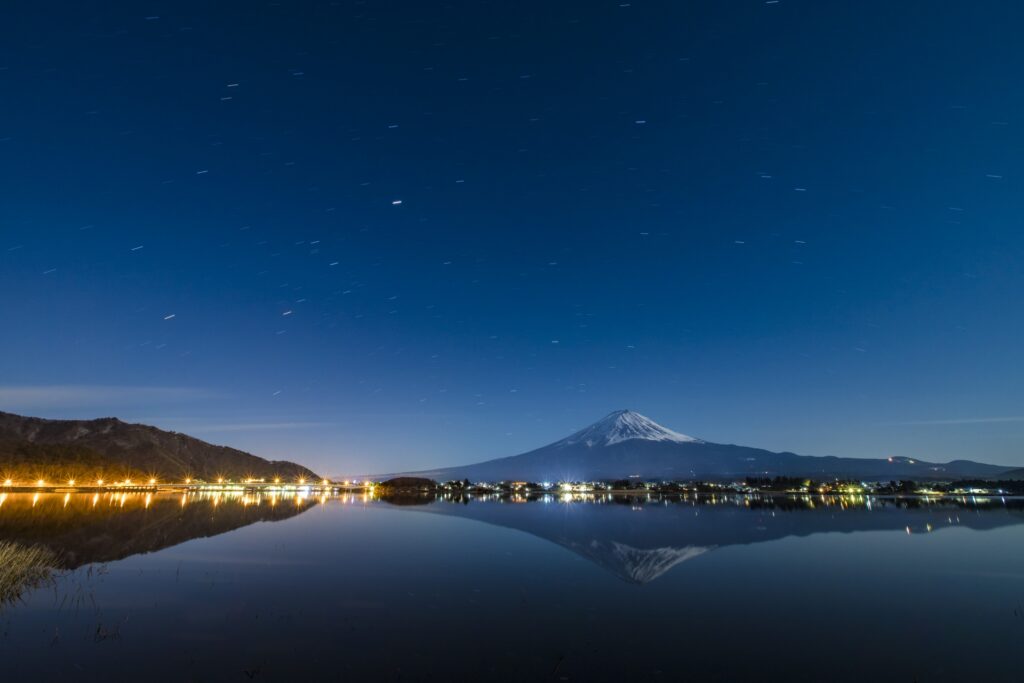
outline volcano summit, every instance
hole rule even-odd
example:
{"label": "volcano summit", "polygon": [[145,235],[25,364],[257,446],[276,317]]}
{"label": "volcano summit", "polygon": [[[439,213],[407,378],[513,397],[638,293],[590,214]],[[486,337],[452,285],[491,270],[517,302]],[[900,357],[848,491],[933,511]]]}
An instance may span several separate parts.
{"label": "volcano summit", "polygon": [[844,478],[880,480],[898,479],[939,480],[970,478],[994,478],[1013,468],[961,460],[939,463],[903,457],[873,459],[827,456],[808,456],[744,446],[712,443],[671,430],[634,411],[619,410],[559,441],[523,454],[468,465],[399,474],[432,478],[438,480],[467,479],[478,481],[528,480],[533,481],[587,481],[620,479],[631,477],[647,480],[726,480],[747,477],[799,476],[820,479]]}

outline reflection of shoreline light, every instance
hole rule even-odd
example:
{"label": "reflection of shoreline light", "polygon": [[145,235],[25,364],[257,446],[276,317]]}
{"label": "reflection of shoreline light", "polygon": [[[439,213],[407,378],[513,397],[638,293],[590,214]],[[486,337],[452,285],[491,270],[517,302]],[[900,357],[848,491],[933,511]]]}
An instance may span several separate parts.
{"label": "reflection of shoreline light", "polygon": [[[281,501],[291,499],[296,508],[303,509],[312,504],[319,503],[325,505],[334,501],[341,503],[356,501],[354,496],[331,492],[317,492],[309,487],[298,488],[294,487],[283,497],[283,486],[275,490],[254,491],[250,489],[215,490],[159,491],[138,490],[134,491],[5,491],[0,494],[0,501],[5,515],[11,511],[38,507],[40,511],[51,511],[69,515],[85,513],[95,514],[100,508],[111,511],[149,510],[166,503],[173,503],[182,509],[192,505],[204,504],[216,509],[233,504],[242,509],[257,508],[262,506],[277,507]],[[363,503],[371,499],[364,497]]]}
{"label": "reflection of shoreline light", "polygon": [[273,494],[280,498],[284,496],[299,495],[304,499],[311,496],[330,499],[344,492],[373,493],[372,484],[357,485],[354,481],[351,486],[336,485],[326,479],[311,483],[301,478],[292,483],[282,483],[278,476],[271,485],[264,479],[247,478],[244,483],[218,477],[215,483],[197,482],[190,477],[184,478],[181,483],[159,481],[156,477],[145,478],[140,481],[130,478],[109,482],[100,477],[94,479],[86,477],[86,483],[77,477],[60,478],[59,483],[49,482],[44,478],[20,482],[5,474],[1,485],[9,492],[21,493],[28,489],[37,491],[45,495],[51,493],[66,493],[69,489],[82,493],[126,493],[133,494],[182,493],[191,497],[197,493],[229,494],[233,496],[245,494],[249,497],[243,502],[247,505],[259,505],[266,494]]}
{"label": "reflection of shoreline light", "polygon": [[[251,509],[253,515],[261,507],[279,509],[283,503],[288,511],[300,512],[312,505],[366,506],[389,502],[366,490],[358,492],[336,488],[327,493],[314,486],[283,485],[255,489],[240,486],[230,488],[226,486],[207,489],[202,488],[119,491],[43,491],[5,490],[0,499],[0,521],[20,511],[50,515],[102,514],[150,511],[170,504],[182,510],[194,505],[206,506],[210,512],[230,507],[238,514]],[[655,506],[719,507],[737,508],[754,513],[759,510],[772,517],[790,510],[823,510],[838,516],[849,511],[869,514],[906,506],[907,500],[882,496],[808,493],[786,495],[758,493],[684,493],[668,495],[638,490],[637,495],[625,496],[602,492],[556,492],[528,493],[516,491],[511,493],[455,494],[443,492],[422,497],[425,503],[487,502],[501,505],[560,504],[567,506],[619,506],[637,513]],[[911,531],[917,533],[960,524],[959,515],[945,515],[951,505],[963,509],[980,509],[1020,505],[1009,498],[962,496],[940,498],[929,496],[913,498],[914,509],[943,511],[938,518],[928,520],[931,530],[924,524],[912,526]]]}

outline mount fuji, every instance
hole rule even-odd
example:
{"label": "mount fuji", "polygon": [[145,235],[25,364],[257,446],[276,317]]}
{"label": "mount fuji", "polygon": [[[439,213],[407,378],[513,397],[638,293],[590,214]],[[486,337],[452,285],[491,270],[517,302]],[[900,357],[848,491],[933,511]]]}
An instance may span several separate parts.
{"label": "mount fuji", "polygon": [[843,478],[877,480],[903,479],[924,480],[947,480],[967,478],[994,478],[1014,468],[960,460],[938,463],[903,457],[873,459],[826,456],[807,456],[743,446],[712,443],[671,430],[634,411],[620,410],[559,441],[523,454],[473,464],[426,471],[396,473],[388,476],[418,476],[441,480],[468,479],[472,481],[590,481],[635,478],[646,480],[726,480],[747,477],[799,476],[820,479]]}

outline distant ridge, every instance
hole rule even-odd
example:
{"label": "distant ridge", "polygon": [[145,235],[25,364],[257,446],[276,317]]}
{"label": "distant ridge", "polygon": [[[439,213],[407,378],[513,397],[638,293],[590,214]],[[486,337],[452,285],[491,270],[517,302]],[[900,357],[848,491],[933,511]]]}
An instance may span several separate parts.
{"label": "distant ridge", "polygon": [[443,480],[500,481],[504,480],[559,481],[613,480],[633,477],[646,480],[727,480],[754,477],[792,476],[825,479],[843,478],[873,480],[932,480],[997,477],[1015,468],[961,460],[939,463],[903,457],[879,459],[807,456],[742,446],[712,443],[665,428],[649,418],[631,410],[618,410],[568,437],[527,453],[473,464],[425,471],[396,473],[374,477],[417,476]]}
{"label": "distant ridge", "polygon": [[318,478],[314,472],[296,463],[285,461],[270,461],[236,449],[214,445],[180,433],[162,430],[148,425],[127,423],[112,417],[87,420],[51,420],[0,412],[0,474],[20,479],[46,477],[76,477],[84,481],[86,477],[104,476],[108,479],[129,476],[155,477],[167,481],[180,481],[184,476],[211,481],[219,477],[238,479],[245,477],[264,478],[280,477],[290,480],[300,477]]}

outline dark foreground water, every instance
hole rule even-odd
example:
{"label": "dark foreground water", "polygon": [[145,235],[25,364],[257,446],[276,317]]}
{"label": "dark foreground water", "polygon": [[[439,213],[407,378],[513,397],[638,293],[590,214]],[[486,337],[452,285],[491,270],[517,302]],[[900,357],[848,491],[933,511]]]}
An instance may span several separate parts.
{"label": "dark foreground water", "polygon": [[[649,681],[764,680],[1022,680],[1024,675],[1024,507],[1014,500],[921,502],[917,501],[765,498],[627,499],[389,503],[348,496],[324,499],[67,494],[8,494],[0,504],[0,548],[5,547],[6,577],[0,585],[0,675],[4,681],[242,681],[595,680]],[[13,578],[17,562],[33,564],[26,548],[36,548],[57,569]]]}

